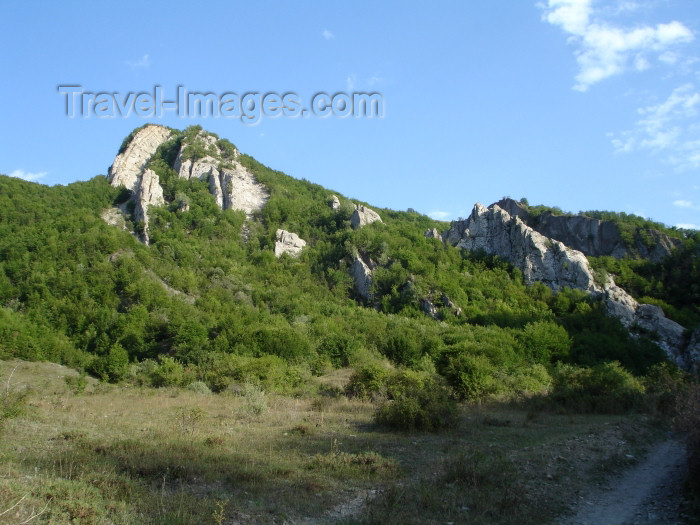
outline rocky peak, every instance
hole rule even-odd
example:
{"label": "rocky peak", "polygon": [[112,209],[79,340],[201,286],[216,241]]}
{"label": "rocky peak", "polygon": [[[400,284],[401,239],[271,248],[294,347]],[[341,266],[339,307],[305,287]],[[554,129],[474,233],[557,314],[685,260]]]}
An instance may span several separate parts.
{"label": "rocky peak", "polygon": [[336,195],[332,195],[330,203],[330,206],[332,210],[336,211],[340,209],[340,202],[337,196]]}
{"label": "rocky peak", "polygon": [[123,186],[132,191],[136,192],[143,170],[160,145],[167,141],[171,137],[172,129],[157,125],[148,125],[135,133],[124,150],[118,154],[108,172],[109,181],[113,187]]}

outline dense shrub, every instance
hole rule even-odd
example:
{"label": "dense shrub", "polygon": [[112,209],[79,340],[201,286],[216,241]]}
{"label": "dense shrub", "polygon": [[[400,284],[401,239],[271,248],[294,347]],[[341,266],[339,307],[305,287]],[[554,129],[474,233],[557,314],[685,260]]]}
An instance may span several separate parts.
{"label": "dense shrub", "polygon": [[621,413],[643,408],[644,395],[644,387],[641,381],[635,377],[615,362],[610,362],[590,368],[582,368],[569,365],[559,365],[555,368],[553,376],[554,381],[551,399],[556,405],[568,411],[579,412],[614,413]]}
{"label": "dense shrub", "polygon": [[363,399],[375,399],[387,396],[387,381],[390,376],[390,371],[384,367],[378,364],[369,364],[359,368],[354,372],[345,388],[346,395]]}
{"label": "dense shrub", "polygon": [[448,357],[446,364],[442,367],[441,372],[460,399],[475,401],[481,401],[498,390],[498,385],[495,378],[496,370],[489,359],[485,355],[460,353]]}
{"label": "dense shrub", "polygon": [[408,431],[418,430],[423,431],[435,431],[456,425],[458,411],[456,401],[451,397],[449,389],[437,378],[419,378],[415,376],[405,376],[396,380],[394,384],[392,399],[384,401],[376,410],[374,418],[377,423],[397,430]]}

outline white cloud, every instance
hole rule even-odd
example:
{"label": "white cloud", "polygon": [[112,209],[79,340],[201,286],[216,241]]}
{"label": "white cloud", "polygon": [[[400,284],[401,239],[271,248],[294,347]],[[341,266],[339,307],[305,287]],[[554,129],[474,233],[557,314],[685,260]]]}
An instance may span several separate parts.
{"label": "white cloud", "polygon": [[335,38],[335,35],[327,29],[324,29],[321,33],[324,39],[329,40]]}
{"label": "white cloud", "polygon": [[452,215],[448,212],[439,210],[435,210],[428,213],[428,216],[434,219],[439,220],[444,220],[451,216]]}
{"label": "white cloud", "polygon": [[144,54],[139,60],[135,61],[126,61],[125,63],[129,66],[133,68],[148,68],[151,64],[151,60],[149,54]]}
{"label": "white cloud", "polygon": [[30,172],[26,172],[21,169],[17,169],[10,173],[9,176],[18,178],[23,179],[27,181],[35,181],[39,179],[44,177],[49,172],[40,172],[36,173]]}
{"label": "white cloud", "polygon": [[[648,56],[654,54],[665,63],[671,63],[672,57],[667,48],[675,45],[692,41],[694,37],[692,32],[680,22],[676,21],[649,26],[640,26],[630,29],[616,26],[602,19],[603,12],[594,10],[591,0],[548,0],[546,5],[539,4],[544,9],[543,20],[553,25],[561,27],[569,36],[568,42],[576,46],[575,54],[579,68],[574,89],[585,92],[590,86],[607,78],[621,73],[630,68],[641,71],[650,67]],[[636,9],[637,5],[626,1],[619,10],[627,11]]]}
{"label": "white cloud", "polygon": [[680,223],[675,225],[677,226],[675,227],[682,229],[696,230],[700,230],[700,226],[690,223]]}
{"label": "white cloud", "polygon": [[692,207],[692,202],[685,200],[677,200],[673,202],[673,206],[684,208],[688,208]]}
{"label": "white cloud", "polygon": [[691,169],[700,168],[700,127],[697,123],[700,112],[700,91],[692,84],[686,84],[675,89],[664,102],[637,109],[641,118],[636,122],[633,129],[621,132],[617,137],[613,135],[612,143],[616,151],[625,153],[637,150],[649,150],[653,152],[665,151],[667,155],[666,160],[680,169]]}

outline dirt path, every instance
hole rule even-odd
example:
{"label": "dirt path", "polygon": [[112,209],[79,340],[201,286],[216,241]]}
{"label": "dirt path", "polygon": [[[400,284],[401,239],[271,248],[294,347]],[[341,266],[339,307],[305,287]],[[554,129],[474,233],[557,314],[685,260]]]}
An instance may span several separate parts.
{"label": "dirt path", "polygon": [[681,524],[679,517],[679,509],[682,499],[681,490],[685,467],[685,449],[683,444],[673,439],[657,444],[641,462],[607,484],[604,488],[596,490],[587,496],[573,509],[574,515],[559,522],[562,525],[622,525]]}

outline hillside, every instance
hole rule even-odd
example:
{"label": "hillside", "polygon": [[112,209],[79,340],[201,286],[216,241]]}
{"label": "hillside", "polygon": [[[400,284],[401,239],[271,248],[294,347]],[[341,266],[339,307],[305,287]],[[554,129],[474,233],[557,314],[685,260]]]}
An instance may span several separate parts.
{"label": "hillside", "polygon": [[[240,152],[231,143],[194,127],[181,132],[148,125],[127,136],[107,179],[103,176],[62,187],[48,187],[4,177],[0,181],[0,299],[3,305],[0,356],[45,359],[80,367],[114,382],[127,377],[130,363],[169,358],[186,367],[190,380],[201,379],[217,390],[235,379],[252,376],[274,388],[300,389],[310,375],[349,365],[357,366],[385,359],[395,365],[440,373],[470,397],[546,389],[549,380],[546,368],[557,362],[590,366],[615,360],[637,375],[665,357],[651,334],[631,336],[594,295],[564,286],[556,294],[501,258],[443,243],[439,235],[448,226],[417,213],[378,209],[375,223],[364,219],[366,204],[273,170]],[[455,367],[478,368],[481,384],[465,386],[466,374],[451,375]],[[280,230],[306,242],[282,256]],[[698,264],[679,268],[691,283]],[[685,305],[691,321],[697,313],[697,303]],[[251,187],[261,198],[250,201]]]}
{"label": "hillside", "polygon": [[54,188],[0,175],[0,457],[0,523],[346,523],[537,523],[566,514],[605,477],[635,462],[664,432],[670,419],[690,436],[691,493],[700,478],[697,371],[700,360],[699,233],[685,232],[659,260],[586,254],[540,232],[508,202],[474,206],[470,217],[447,224],[416,212],[385,210],[264,166],[225,140],[194,126],[183,131],[148,124],[126,137],[106,175]]}

